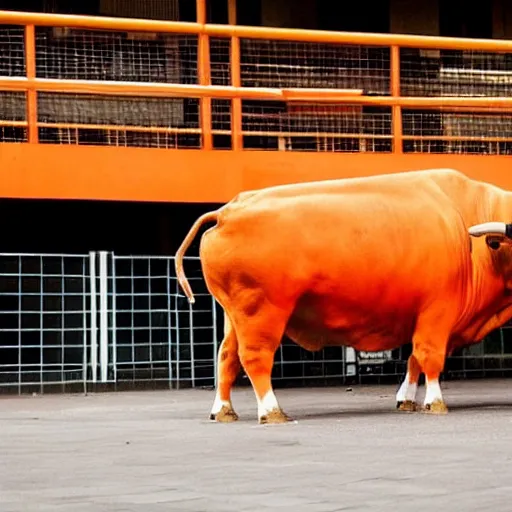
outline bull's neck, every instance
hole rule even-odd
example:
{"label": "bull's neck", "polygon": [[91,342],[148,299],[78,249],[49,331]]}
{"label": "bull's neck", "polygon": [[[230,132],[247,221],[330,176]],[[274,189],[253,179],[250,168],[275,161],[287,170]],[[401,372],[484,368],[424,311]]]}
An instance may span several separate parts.
{"label": "bull's neck", "polygon": [[472,275],[471,282],[467,289],[466,294],[465,306],[461,316],[460,329],[461,336],[469,342],[482,340],[479,336],[482,331],[487,331],[486,326],[496,322],[495,316],[497,311],[502,309],[506,304],[505,289],[503,279],[496,272],[492,264],[492,260],[485,253],[486,249],[485,242],[473,248],[472,261]]}
{"label": "bull's neck", "polygon": [[[472,239],[472,275],[471,282],[467,289],[465,305],[461,320],[463,336],[468,341],[476,341],[481,339],[491,331],[501,325],[512,317],[512,297],[505,294],[505,287],[503,279],[495,267],[490,251],[483,237],[479,239]],[[504,191],[486,184],[482,184],[476,189],[474,197],[466,197],[465,209],[462,213],[467,227],[474,224],[492,221],[510,222],[512,218],[512,193]]]}

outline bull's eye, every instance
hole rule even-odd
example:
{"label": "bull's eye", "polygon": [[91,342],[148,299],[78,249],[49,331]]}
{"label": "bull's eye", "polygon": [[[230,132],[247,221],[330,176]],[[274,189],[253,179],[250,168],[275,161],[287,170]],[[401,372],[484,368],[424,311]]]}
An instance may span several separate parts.
{"label": "bull's eye", "polygon": [[500,242],[497,240],[489,240],[488,243],[488,245],[491,249],[496,250],[500,248]]}

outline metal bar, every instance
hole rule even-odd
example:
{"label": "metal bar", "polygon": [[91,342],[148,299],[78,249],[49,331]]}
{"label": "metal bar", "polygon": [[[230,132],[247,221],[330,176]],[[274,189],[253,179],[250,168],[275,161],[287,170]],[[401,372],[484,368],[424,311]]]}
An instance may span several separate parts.
{"label": "metal bar", "polygon": [[113,377],[114,383],[117,383],[117,311],[116,288],[116,259],[114,253],[110,253],[111,265],[112,287],[112,321],[111,319],[112,327],[112,361]]}
{"label": "metal bar", "polygon": [[[232,124],[232,149],[236,151],[243,149],[242,116],[242,102],[241,98],[232,98],[231,122]],[[232,86],[237,88],[241,87],[241,63],[240,38],[235,36],[231,40],[230,58],[231,62],[231,72]]]}
{"label": "metal bar", "polygon": [[26,121],[16,121],[0,120],[0,127],[22,127],[20,128],[28,127],[28,122]]}
{"label": "metal bar", "polygon": [[[25,39],[24,43],[26,70],[26,76],[28,80],[34,80],[36,77],[36,66],[35,43],[35,26],[30,24],[25,27]],[[33,89],[28,89],[26,92],[26,104],[28,128],[28,143],[38,143],[38,131],[37,122],[38,118],[37,111],[37,91]]]}
{"label": "metal bar", "polygon": [[96,282],[96,253],[92,250],[89,254],[90,274],[90,286],[91,306],[90,310],[91,320],[90,333],[91,331],[91,346],[90,348],[91,354],[90,361],[91,359],[92,380],[93,384],[97,382],[98,345],[97,332],[97,325]]}
{"label": "metal bar", "polygon": [[130,327],[131,325],[130,335],[131,361],[134,374],[136,370],[135,355],[135,296],[136,296],[135,291],[134,268],[134,261],[133,257],[129,257],[130,261],[130,297],[131,301],[130,314]]}
{"label": "metal bar", "polygon": [[171,294],[170,287],[171,277],[171,273],[170,269],[171,259],[168,259],[166,267],[166,281],[167,303],[167,311],[168,319],[167,317],[168,327],[168,366],[169,388],[172,389],[173,372],[172,365],[172,339],[171,316]]}
{"label": "metal bar", "polygon": [[[197,61],[199,84],[202,86],[210,86],[211,82],[210,55],[209,37],[205,32],[199,34],[198,45],[198,63]],[[200,100],[200,120],[202,136],[202,149],[210,151],[213,147],[213,139],[211,131],[212,125],[211,98],[204,96]],[[196,0],[196,7],[197,23],[204,27],[207,21],[206,12],[206,0]]]}
{"label": "metal bar", "polygon": [[64,388],[65,380],[65,357],[66,353],[65,346],[65,301],[66,297],[65,286],[65,268],[64,257],[62,256],[60,257],[61,267],[61,277],[60,281],[61,287],[61,303],[60,336],[60,347],[61,351],[60,370],[61,374],[60,377],[62,384],[62,390],[64,393],[65,387]]}
{"label": "metal bar", "polygon": [[211,295],[213,328],[212,333],[213,362],[214,378],[214,387],[217,388],[218,382],[218,360],[217,347],[218,343],[217,334],[217,306],[215,298]]}
{"label": "metal bar", "polygon": [[[18,383],[18,394],[21,394],[22,372],[22,306],[22,266],[21,255],[18,258]],[[40,337],[41,345],[42,347],[42,339],[41,339],[43,327],[42,322],[42,318],[40,318],[41,324],[40,323],[41,332]]]}
{"label": "metal bar", "polygon": [[148,333],[149,337],[148,342],[149,363],[150,371],[151,375],[153,375],[154,369],[153,346],[153,334],[152,325],[151,302],[151,261],[153,260],[148,259],[147,261],[148,293],[148,312],[147,310],[148,318]]}
{"label": "metal bar", "polygon": [[430,141],[438,141],[461,142],[512,142],[512,137],[501,137],[473,136],[445,136],[441,135],[425,136],[426,135],[418,136],[411,136],[407,135],[402,137],[404,140],[419,141],[425,140]]}
{"label": "metal bar", "polygon": [[100,376],[101,382],[108,382],[108,290],[107,267],[107,252],[103,251],[99,251],[99,284],[100,306],[99,310],[100,316],[100,321],[99,325],[100,335],[99,343],[100,349]]}
{"label": "metal bar", "polygon": [[190,356],[191,378],[191,384],[194,389],[195,386],[195,358],[194,335],[194,323],[192,305],[188,302],[189,310],[189,338]]}
{"label": "metal bar", "polygon": [[95,80],[44,79],[40,78],[30,79],[23,77],[0,77],[0,89],[5,91],[34,89],[39,91],[67,93],[117,95],[124,96],[172,97],[189,98],[207,97],[222,98],[242,97],[250,99],[265,99],[274,100],[283,99],[282,93],[279,89],[271,88],[236,88],[228,86],[184,84],[176,84],[137,82],[103,81]]}
{"label": "metal bar", "polygon": [[[400,97],[400,46],[393,45],[391,48],[390,59],[391,76],[390,77],[390,90],[393,97]],[[402,114],[400,105],[392,105],[392,122],[393,144],[393,152],[396,154],[403,154],[402,127]]]}
{"label": "metal bar", "polygon": [[42,393],[43,387],[43,383],[42,385],[43,377],[43,370],[44,352],[43,348],[44,340],[44,331],[43,329],[44,321],[44,258],[41,254],[39,259],[40,269],[39,275],[40,283],[40,299],[39,303],[40,311],[40,330],[39,343],[40,341],[39,352],[40,359],[39,364],[40,390]]}
{"label": "metal bar", "polygon": [[97,30],[156,32],[191,34],[200,34],[201,28],[197,23],[189,22],[176,22],[115,17],[72,15],[45,13],[35,13],[16,11],[8,11],[0,10],[0,24],[15,25],[23,25],[32,24],[38,26],[63,27]]}
{"label": "metal bar", "polygon": [[[235,151],[243,149],[242,116],[242,101],[238,98],[233,98],[231,108],[232,149]],[[231,80],[234,87],[241,87],[241,62],[240,39],[238,36],[231,36],[230,56],[231,68]],[[228,23],[235,26],[237,22],[237,9],[236,0],[228,0]]]}
{"label": "metal bar", "polygon": [[98,124],[63,123],[41,122],[37,126],[48,128],[71,129],[75,130],[78,129],[99,130],[136,132],[149,133],[156,133],[177,134],[181,133],[186,134],[200,134],[201,132],[200,128],[184,128],[162,127],[139,126],[133,125],[120,125]]}
{"label": "metal bar", "polygon": [[[480,107],[497,108],[501,107],[512,108],[512,97],[424,97],[404,96],[400,97],[384,96],[339,96],[335,89],[330,93],[324,89],[319,91],[319,96],[312,101],[319,103],[339,102],[356,105],[390,106],[413,107],[419,107],[423,108],[432,107]],[[294,101],[288,97],[287,90],[282,89],[285,101]]]}
{"label": "metal bar", "polygon": [[[86,258],[83,256],[82,265],[82,274],[83,272],[82,281],[82,304],[83,310],[82,314],[83,328],[83,341],[82,348],[83,352],[82,357],[82,368],[83,390],[84,394],[87,394],[87,365],[88,363],[87,352],[87,285]],[[91,303],[92,305],[92,298]]]}
{"label": "metal bar", "polygon": [[363,89],[345,89],[323,88],[284,88],[280,90],[283,96],[283,101],[298,102],[336,102],[343,101],[348,97],[363,97]]}
{"label": "metal bar", "polygon": [[512,52],[512,41],[506,40],[458,38],[400,34],[359,33],[296,29],[208,24],[123,18],[73,15],[64,15],[45,13],[30,13],[14,11],[0,11],[0,24],[48,26],[54,26],[103,30],[126,31],[161,32],[183,34],[206,34],[210,36],[223,37],[237,36],[243,38],[285,40],[375,46],[391,46],[395,45],[413,48],[465,50],[496,52]]}
{"label": "metal bar", "polygon": [[360,90],[326,89],[313,89],[287,88],[283,89],[218,86],[212,85],[208,86],[176,84],[156,84],[140,82],[131,82],[71,80],[36,79],[30,80],[26,78],[12,77],[2,77],[0,81],[0,88],[6,90],[25,90],[30,88],[42,91],[59,92],[72,92],[84,94],[124,95],[141,96],[162,96],[199,97],[204,96],[229,99],[235,97],[254,99],[282,100],[291,102],[340,103],[356,105],[368,105],[414,107],[426,108],[431,107],[465,107],[512,108],[512,97],[423,97],[407,96],[403,97],[383,96],[367,96],[360,94]]}
{"label": "metal bar", "polygon": [[375,134],[342,133],[324,132],[292,132],[282,131],[284,132],[266,131],[262,130],[256,131],[245,130],[241,133],[248,135],[265,137],[295,137],[299,138],[324,137],[358,139],[379,139],[384,140],[393,138],[391,134],[387,135]]}
{"label": "metal bar", "polygon": [[175,309],[176,331],[176,359],[175,357],[176,363],[176,389],[179,389],[180,385],[180,333],[179,310],[178,304],[179,296],[179,285],[177,279],[175,282],[176,287],[175,294],[176,299],[175,302],[176,307]]}

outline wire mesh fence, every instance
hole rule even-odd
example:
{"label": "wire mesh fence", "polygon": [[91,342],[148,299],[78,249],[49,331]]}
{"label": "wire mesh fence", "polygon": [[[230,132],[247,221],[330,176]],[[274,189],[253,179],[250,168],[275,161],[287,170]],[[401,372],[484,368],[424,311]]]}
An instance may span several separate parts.
{"label": "wire mesh fence", "polygon": [[512,114],[496,112],[452,112],[448,110],[440,112],[404,109],[402,114],[403,118],[404,152],[411,153],[468,154],[497,155],[512,155]]}
{"label": "wire mesh fence", "polygon": [[[193,308],[179,289],[174,273],[173,257],[137,256],[120,256],[105,252],[93,252],[85,255],[22,254],[0,254],[0,392],[18,393],[96,389],[213,387],[216,382],[217,351],[223,332],[223,311],[208,292],[203,279],[198,258],[186,258],[185,267],[197,298]],[[397,382],[405,375],[406,363],[411,347],[407,345],[393,351],[365,353],[344,347],[329,347],[317,352],[308,352],[285,338],[275,356],[272,376],[276,386],[337,385],[356,382],[365,383]],[[444,379],[510,376],[512,369],[512,328],[508,325],[493,332],[482,342],[458,351],[446,360]],[[243,371],[238,378],[238,384],[250,384]]]}
{"label": "wire mesh fence", "polygon": [[70,255],[26,254],[20,255],[0,254],[0,387],[13,387],[20,392],[25,390],[40,391],[45,387],[87,381],[87,367],[85,359],[87,348],[88,317],[90,313],[90,278],[87,257]]}
{"label": "wire mesh fence", "polygon": [[218,322],[215,301],[207,292],[200,274],[199,261],[191,258],[186,261],[191,283],[195,290],[196,302],[194,308],[190,307],[186,298],[180,293],[174,273],[174,259],[169,257],[131,257],[113,256],[112,295],[115,302],[111,331],[115,360],[114,369],[116,382],[164,381],[173,387],[213,386],[215,372]]}
{"label": "wire mesh fence", "polygon": [[25,59],[24,27],[20,26],[0,25],[0,53],[2,57],[0,60],[0,76],[19,77],[25,76],[26,72]]}
{"label": "wire mesh fence", "polygon": [[110,96],[40,92],[38,96],[38,113],[39,139],[41,143],[121,146],[128,147],[151,147],[184,149],[200,147],[199,108],[199,100],[195,99]]}
{"label": "wire mesh fence", "polygon": [[470,50],[443,50],[411,48],[402,48],[400,52],[401,82],[401,94],[405,96],[485,96],[489,97],[508,96],[508,92],[512,83],[512,62],[511,55],[507,53],[489,52]]}
{"label": "wire mesh fence", "polygon": [[36,27],[36,76],[42,78],[167,83],[197,83],[197,36],[193,35],[165,34],[142,32],[123,32],[81,29],[66,27]]}
{"label": "wire mesh fence", "polygon": [[242,127],[245,137],[245,147],[255,149],[262,145],[267,149],[324,152],[390,152],[392,148],[391,109],[387,107],[364,107],[359,105],[341,104],[316,104],[312,103],[288,104],[283,102],[257,101],[242,101]]}
{"label": "wire mesh fence", "polygon": [[0,142],[27,142],[26,114],[26,96],[24,92],[0,91]]}
{"label": "wire mesh fence", "polygon": [[241,39],[241,59],[240,60],[242,85],[247,87],[310,88],[361,89],[368,94],[389,94],[390,86],[390,49],[386,47],[374,47],[358,45],[351,45],[253,39]]}

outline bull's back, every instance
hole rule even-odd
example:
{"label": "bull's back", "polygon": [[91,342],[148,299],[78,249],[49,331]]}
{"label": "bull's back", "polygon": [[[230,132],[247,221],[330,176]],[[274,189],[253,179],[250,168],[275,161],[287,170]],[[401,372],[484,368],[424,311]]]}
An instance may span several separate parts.
{"label": "bull's back", "polygon": [[459,194],[464,194],[467,187],[475,182],[459,172],[451,169],[431,169],[378,175],[367,177],[359,177],[307,182],[276,186],[240,193],[233,201],[240,207],[246,205],[253,205],[274,198],[282,198],[312,195],[337,195],[351,193],[379,191],[413,193],[420,188],[435,184],[445,192],[452,196]]}
{"label": "bull's back", "polygon": [[[344,194],[322,193],[280,197],[271,197],[256,201],[253,195],[245,205],[240,201],[233,210],[227,209],[219,226],[204,236],[201,246],[201,257],[207,273],[223,274],[224,281],[239,274],[247,274],[245,282],[253,281],[266,288],[269,293],[314,294],[342,301],[360,300],[363,293],[370,301],[390,298],[390,279],[395,287],[407,286],[414,300],[426,288],[431,287],[434,279],[438,285],[441,266],[456,266],[450,245],[460,243],[460,219],[447,198],[431,184],[415,191],[394,187],[366,189]],[[451,250],[451,259],[447,259],[447,250]]]}

